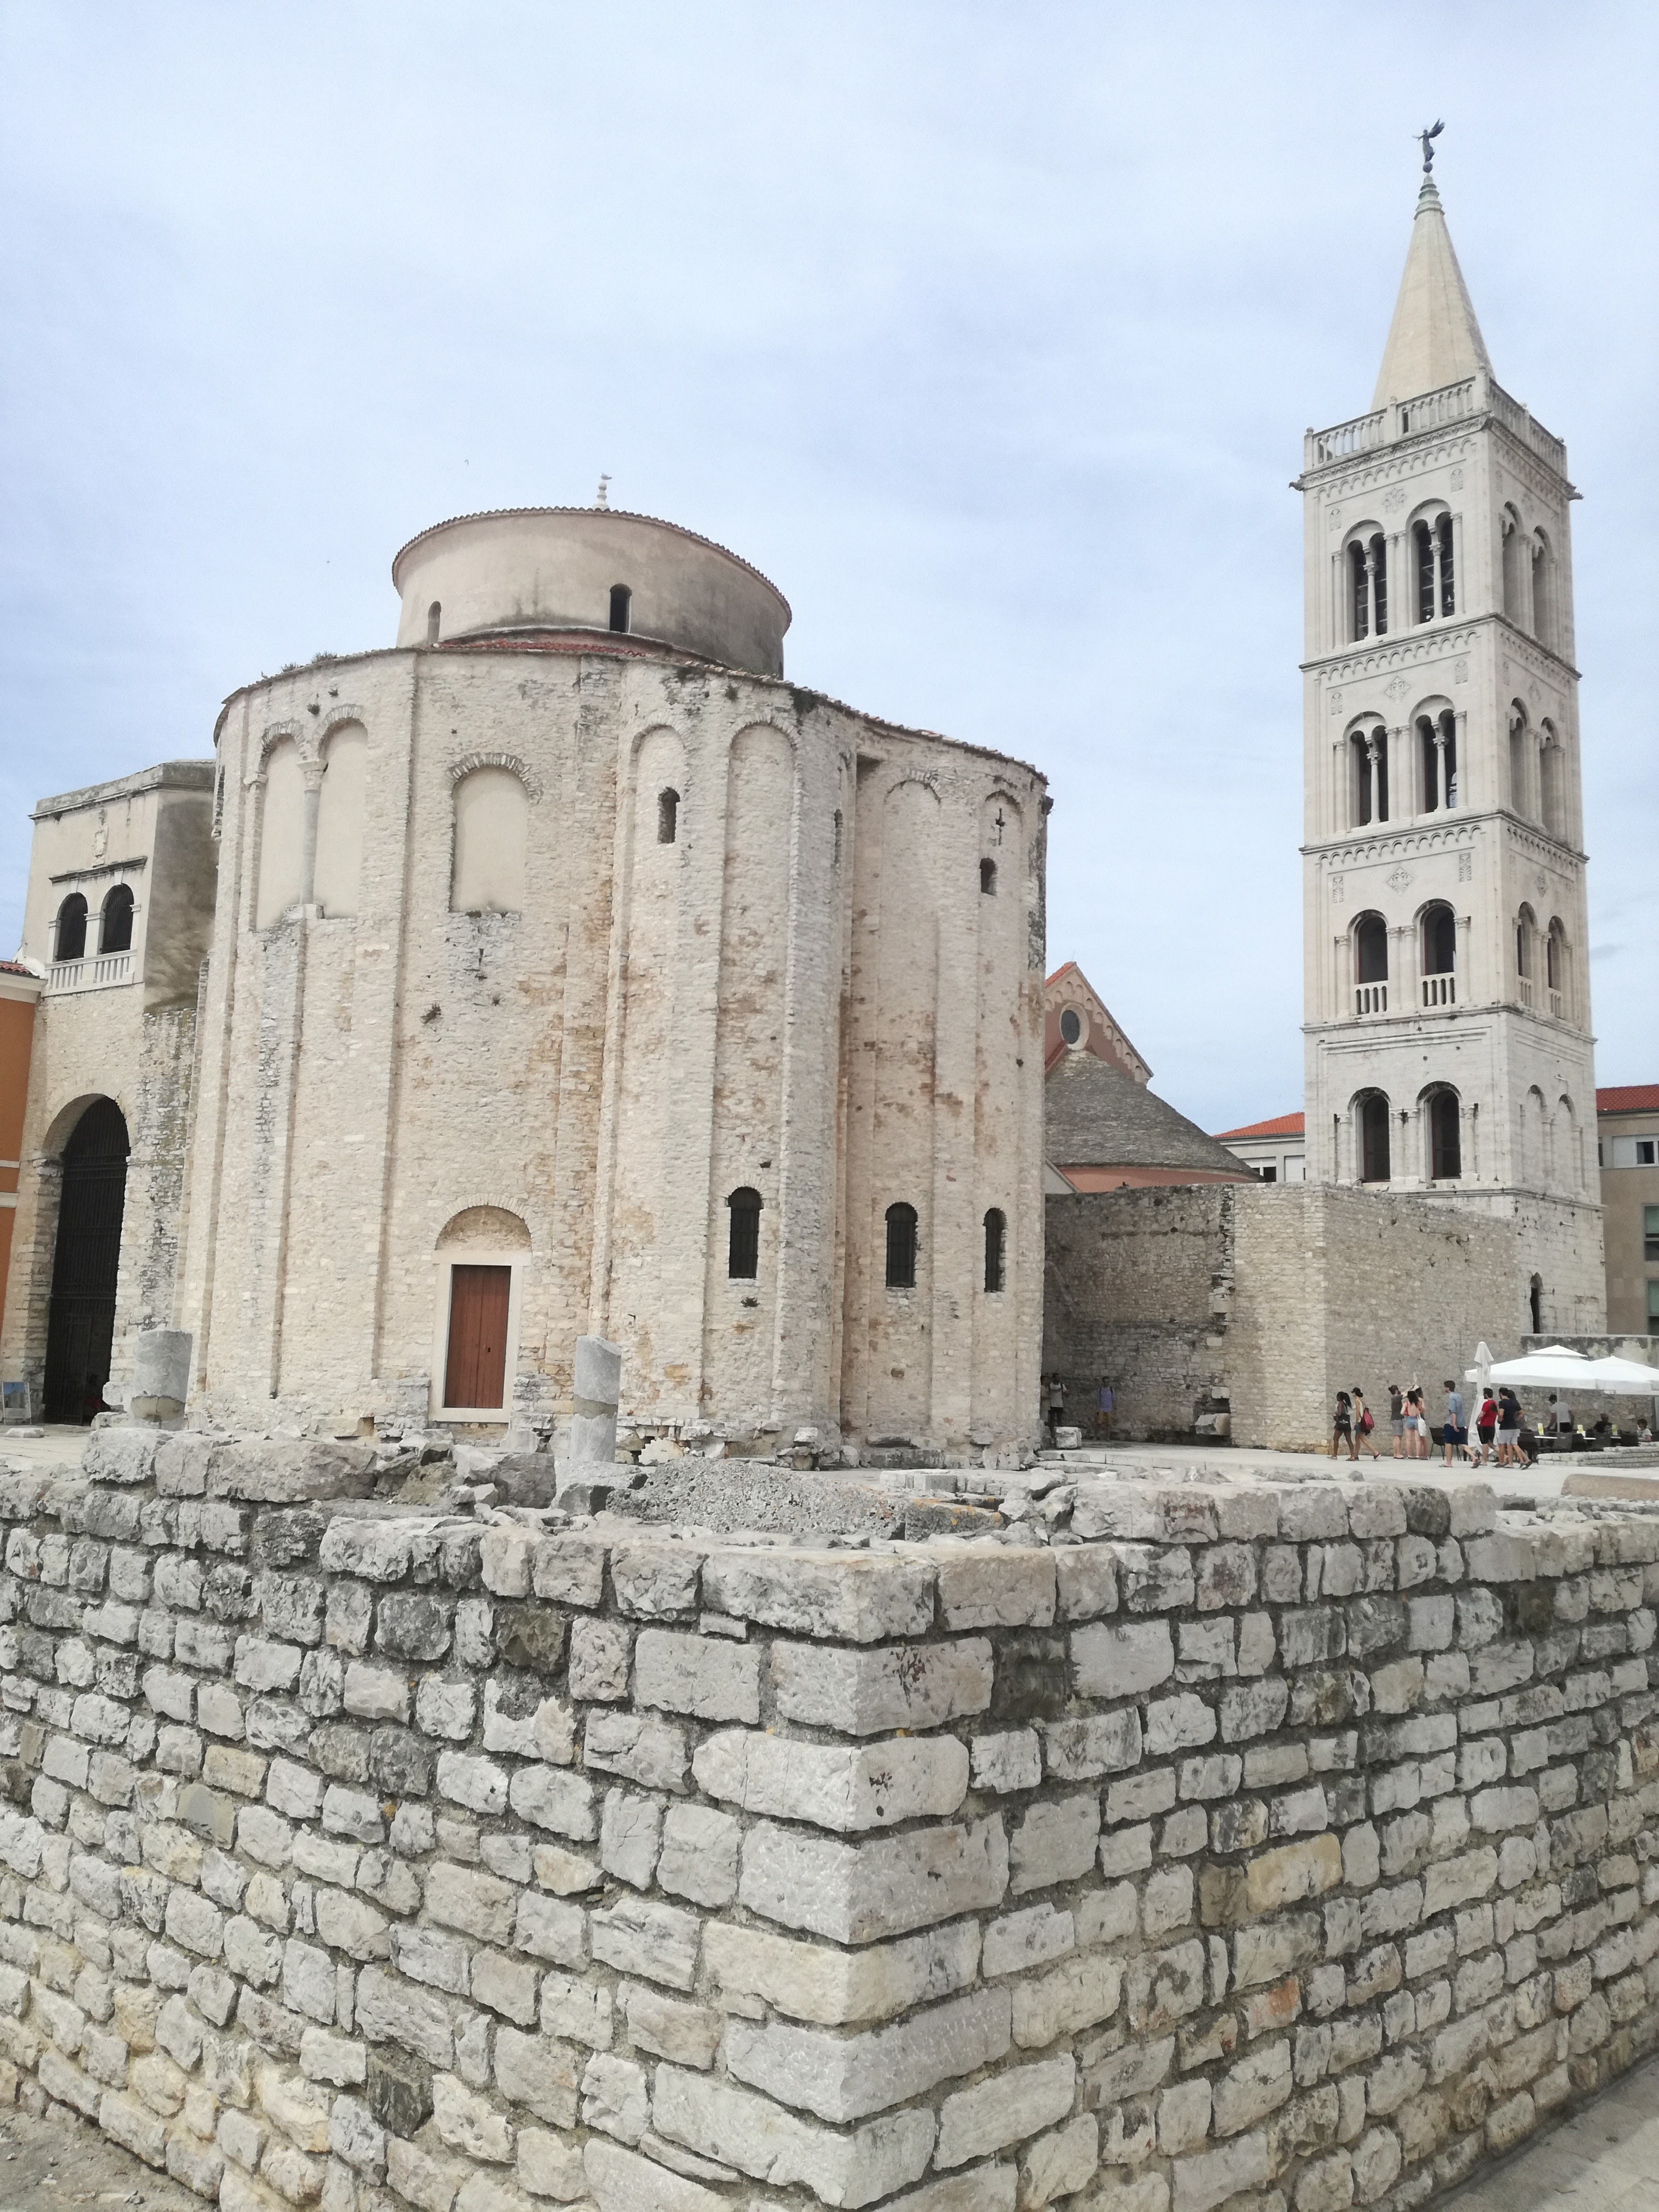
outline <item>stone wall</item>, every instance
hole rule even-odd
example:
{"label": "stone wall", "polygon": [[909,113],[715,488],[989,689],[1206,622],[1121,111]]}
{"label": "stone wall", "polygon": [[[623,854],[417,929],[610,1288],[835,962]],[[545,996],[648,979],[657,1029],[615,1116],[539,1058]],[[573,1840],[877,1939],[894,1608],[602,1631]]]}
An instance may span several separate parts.
{"label": "stone wall", "polygon": [[1129,1191],[1048,1198],[1044,1370],[1067,1376],[1071,1413],[1081,1415],[1086,1437],[1098,1376],[1109,1376],[1119,1395],[1115,1433],[1134,1437],[1190,1436],[1205,1413],[1228,1407],[1236,1443],[1304,1449],[1328,1444],[1334,1391],[1358,1384],[1378,1414],[1386,1413],[1388,1382],[1422,1382],[1437,1419],[1445,1376],[1462,1376],[1483,1339],[1500,1358],[1520,1352],[1514,1306],[1515,1232],[1510,1224],[1419,1196],[1290,1184]]}
{"label": "stone wall", "polygon": [[1631,1517],[1507,1525],[1480,1486],[1178,1489],[1097,1483],[1051,1495],[1023,1539],[813,1551],[592,1524],[470,1521],[311,1494],[369,1486],[368,1449],[133,1442],[94,1437],[91,1480],[4,1479],[0,2093],[68,2105],[227,2211],[526,2212],[550,2200],[622,2212],[804,2212],[814,2206],[1009,2212],[1075,2197],[1105,2212],[1415,2206],[1628,2066],[1659,2034],[1659,1741],[1651,1717],[1659,1524]]}

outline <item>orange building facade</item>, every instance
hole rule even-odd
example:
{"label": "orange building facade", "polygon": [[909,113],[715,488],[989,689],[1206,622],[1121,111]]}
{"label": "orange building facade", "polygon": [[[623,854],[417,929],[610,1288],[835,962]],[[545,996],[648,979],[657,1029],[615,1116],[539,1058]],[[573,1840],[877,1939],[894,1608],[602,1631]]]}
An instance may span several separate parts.
{"label": "orange building facade", "polygon": [[5,1285],[8,1279],[17,1202],[21,1150],[36,1007],[41,987],[38,976],[18,962],[0,962],[0,1323],[3,1323]]}

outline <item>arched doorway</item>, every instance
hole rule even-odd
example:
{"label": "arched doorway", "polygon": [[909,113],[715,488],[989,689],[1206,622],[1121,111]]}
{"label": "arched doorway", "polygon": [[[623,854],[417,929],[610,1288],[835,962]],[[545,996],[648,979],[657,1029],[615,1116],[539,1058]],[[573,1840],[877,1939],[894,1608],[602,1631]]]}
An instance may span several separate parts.
{"label": "arched doorway", "polygon": [[88,1106],[70,1133],[63,1155],[63,1176],[50,1302],[44,1393],[44,1417],[50,1422],[87,1423],[102,1406],[102,1389],[109,1376],[129,1146],[125,1121],[115,1102],[104,1097]]}

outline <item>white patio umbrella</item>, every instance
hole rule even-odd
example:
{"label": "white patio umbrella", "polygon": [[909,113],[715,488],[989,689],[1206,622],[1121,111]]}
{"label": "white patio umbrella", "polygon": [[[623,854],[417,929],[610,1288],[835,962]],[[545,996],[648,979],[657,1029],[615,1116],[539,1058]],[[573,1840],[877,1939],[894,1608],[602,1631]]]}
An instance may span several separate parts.
{"label": "white patio umbrella", "polygon": [[1510,1360],[1494,1362],[1484,1342],[1477,1349],[1477,1364],[1486,1355],[1485,1372],[1469,1370],[1469,1379],[1494,1386],[1505,1385],[1517,1389],[1589,1389],[1595,1387],[1590,1376],[1594,1364],[1585,1355],[1562,1346],[1551,1346]]}
{"label": "white patio umbrella", "polygon": [[1602,1393],[1659,1397],[1659,1370],[1632,1360],[1610,1355],[1588,1363],[1583,1386]]}

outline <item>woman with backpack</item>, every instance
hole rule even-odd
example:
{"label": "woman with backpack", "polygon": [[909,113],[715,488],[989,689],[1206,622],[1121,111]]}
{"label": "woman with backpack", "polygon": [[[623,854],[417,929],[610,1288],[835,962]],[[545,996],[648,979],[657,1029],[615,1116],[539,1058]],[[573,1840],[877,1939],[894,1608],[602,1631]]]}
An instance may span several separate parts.
{"label": "woman with backpack", "polygon": [[1356,1385],[1352,1391],[1352,1401],[1355,1426],[1354,1431],[1357,1441],[1369,1450],[1374,1461],[1381,1457],[1371,1438],[1375,1426],[1374,1418],[1365,1402],[1363,1392]]}

